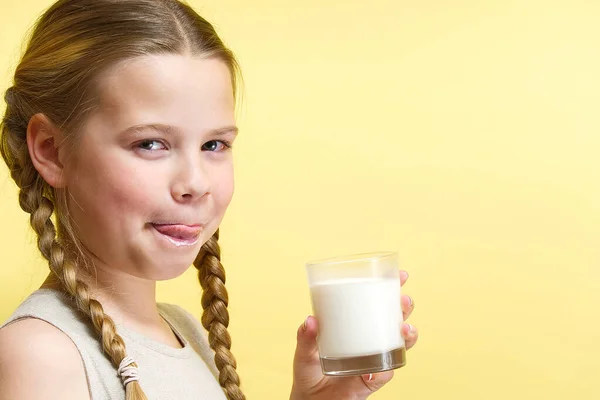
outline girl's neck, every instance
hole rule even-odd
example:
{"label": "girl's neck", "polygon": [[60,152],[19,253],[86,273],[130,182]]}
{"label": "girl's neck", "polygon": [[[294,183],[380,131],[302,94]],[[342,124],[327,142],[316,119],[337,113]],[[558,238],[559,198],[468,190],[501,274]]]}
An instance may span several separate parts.
{"label": "girl's neck", "polygon": [[[121,274],[117,275],[112,272],[97,267],[93,276],[79,272],[78,278],[87,284],[91,297],[99,301],[102,305],[106,314],[110,315],[116,323],[128,325],[154,325],[164,323],[159,315],[156,303],[156,282]],[[53,273],[50,273],[41,287],[58,290],[64,292],[64,287]]]}
{"label": "girl's neck", "polygon": [[[137,278],[129,279],[123,279],[107,281],[107,275],[98,269],[95,277],[80,277],[88,286],[92,296],[102,304],[105,313],[109,315],[116,323],[124,326],[149,338],[175,348],[181,348],[183,345],[176,336],[168,324],[159,314],[155,299],[156,285],[154,281],[141,280]],[[40,287],[64,292],[64,287],[52,272]]]}

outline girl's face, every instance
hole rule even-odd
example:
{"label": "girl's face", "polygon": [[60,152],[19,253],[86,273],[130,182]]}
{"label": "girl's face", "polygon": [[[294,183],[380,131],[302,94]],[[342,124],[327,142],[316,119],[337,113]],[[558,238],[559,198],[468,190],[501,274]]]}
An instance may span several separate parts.
{"label": "girl's face", "polygon": [[72,152],[64,153],[64,177],[68,193],[68,206],[75,229],[84,247],[95,256],[97,267],[146,279],[161,280],[178,276],[190,266],[202,246],[218,228],[233,195],[233,163],[230,146],[236,137],[232,84],[229,70],[221,60],[175,55],[142,56],[121,64],[103,75],[99,82],[99,106],[86,121]]}

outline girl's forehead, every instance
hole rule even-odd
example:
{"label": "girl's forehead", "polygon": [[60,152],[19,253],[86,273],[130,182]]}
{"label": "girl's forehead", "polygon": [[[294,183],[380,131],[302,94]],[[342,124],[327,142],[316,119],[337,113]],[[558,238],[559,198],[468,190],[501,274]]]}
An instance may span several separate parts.
{"label": "girl's forehead", "polygon": [[196,117],[215,119],[232,119],[234,107],[233,89],[230,72],[226,64],[217,59],[206,59],[182,55],[154,55],[128,60],[115,66],[99,77],[98,84],[98,111],[108,113],[115,118],[126,118],[136,115],[140,117],[150,114],[165,114],[181,119]]}

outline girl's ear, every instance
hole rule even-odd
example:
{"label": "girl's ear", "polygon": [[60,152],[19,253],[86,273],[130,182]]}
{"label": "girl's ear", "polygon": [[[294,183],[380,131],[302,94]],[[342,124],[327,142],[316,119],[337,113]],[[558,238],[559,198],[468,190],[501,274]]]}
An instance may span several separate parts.
{"label": "girl's ear", "polygon": [[63,173],[65,168],[59,159],[59,151],[58,147],[64,138],[60,131],[44,114],[38,113],[30,119],[27,130],[27,143],[30,157],[35,168],[46,182],[51,186],[55,188],[64,188],[66,184]]}

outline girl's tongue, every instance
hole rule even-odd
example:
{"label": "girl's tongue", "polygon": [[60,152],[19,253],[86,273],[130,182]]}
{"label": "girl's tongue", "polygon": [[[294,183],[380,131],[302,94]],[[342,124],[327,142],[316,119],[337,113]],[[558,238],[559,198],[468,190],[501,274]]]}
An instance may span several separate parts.
{"label": "girl's tongue", "polygon": [[201,231],[201,227],[197,226],[191,226],[176,224],[178,225],[165,225],[153,224],[154,228],[159,232],[164,235],[183,240],[188,240],[195,239],[199,235]]}

